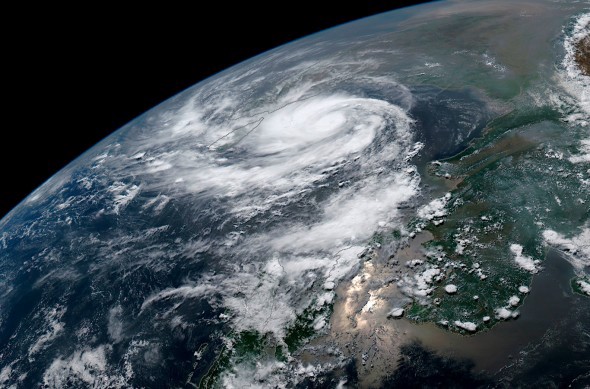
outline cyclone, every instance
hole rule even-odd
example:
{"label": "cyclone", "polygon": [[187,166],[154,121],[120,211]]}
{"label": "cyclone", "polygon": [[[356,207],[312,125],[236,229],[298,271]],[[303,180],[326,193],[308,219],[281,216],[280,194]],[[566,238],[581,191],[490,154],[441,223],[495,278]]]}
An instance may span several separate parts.
{"label": "cyclone", "polygon": [[332,29],[275,49],[211,77],[158,105],[101,141],[38,188],[0,222],[0,387],[198,387],[202,388],[401,387],[436,384],[444,387],[577,386],[589,383],[590,259],[589,247],[588,78],[578,67],[579,45],[588,34],[588,7],[580,2],[477,0],[469,2],[442,1],[381,15]]}
{"label": "cyclone", "polygon": [[[199,297],[218,291],[213,285],[217,283],[224,285],[220,305],[232,307],[236,327],[242,330],[254,327],[262,333],[275,332],[278,337],[282,336],[285,326],[296,316],[290,301],[310,287],[299,279],[314,274],[319,284],[336,282],[358,264],[358,255],[363,249],[362,243],[376,231],[395,221],[399,205],[410,200],[418,194],[419,177],[407,160],[421,149],[421,145],[412,141],[412,121],[402,109],[386,101],[350,96],[342,93],[337,95],[301,97],[294,101],[277,101],[279,108],[267,110],[248,120],[252,128],[227,122],[188,142],[173,144],[174,153],[154,156],[169,168],[165,178],[182,177],[183,191],[230,202],[224,204],[231,219],[246,226],[254,220],[265,224],[265,213],[289,204],[300,207],[314,207],[318,214],[302,223],[287,220],[271,230],[253,234],[248,237],[232,234],[229,241],[223,242],[224,264],[235,266],[234,258],[246,258],[252,270],[240,270],[240,277],[227,276],[196,280],[193,289],[182,286],[176,289],[167,289],[147,299],[144,308],[156,301],[173,297]],[[274,309],[242,310],[242,301],[284,299],[279,317]],[[216,141],[207,145],[207,152],[185,159],[189,153],[182,145],[205,144],[212,139]],[[272,295],[285,279],[289,280],[292,292],[283,296]],[[263,286],[257,285],[255,274],[261,271],[269,274]],[[236,284],[241,284],[243,298],[236,299],[233,293]],[[147,146],[142,157],[156,154]],[[336,180],[344,171],[346,182]],[[319,190],[324,192],[321,199],[314,198]]]}

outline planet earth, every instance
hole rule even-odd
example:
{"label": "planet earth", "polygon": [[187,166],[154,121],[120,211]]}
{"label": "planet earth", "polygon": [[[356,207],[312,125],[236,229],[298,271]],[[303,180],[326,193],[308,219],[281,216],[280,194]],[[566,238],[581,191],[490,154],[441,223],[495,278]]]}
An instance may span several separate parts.
{"label": "planet earth", "polygon": [[587,2],[481,0],[435,2],[382,14],[317,33],[252,58],[206,80],[153,108],[100,142],[47,181],[0,221],[0,387],[90,387],[309,388],[590,386],[590,9]]}

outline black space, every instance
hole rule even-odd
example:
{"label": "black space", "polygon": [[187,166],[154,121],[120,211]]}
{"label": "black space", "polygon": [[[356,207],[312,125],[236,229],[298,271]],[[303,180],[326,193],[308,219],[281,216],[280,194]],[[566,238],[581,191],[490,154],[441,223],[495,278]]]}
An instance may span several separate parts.
{"label": "black space", "polygon": [[130,10],[84,2],[84,9],[61,6],[53,4],[39,7],[27,2],[4,16],[1,53],[4,70],[3,94],[5,100],[0,145],[0,218],[32,191],[68,163],[106,136],[148,109],[197,82],[230,66],[291,40],[352,20],[423,1],[362,0],[352,4],[334,1],[304,1],[279,4],[281,8],[269,8],[268,4],[252,2],[216,2],[200,9],[197,1],[186,7],[168,2],[150,8],[146,6]]}

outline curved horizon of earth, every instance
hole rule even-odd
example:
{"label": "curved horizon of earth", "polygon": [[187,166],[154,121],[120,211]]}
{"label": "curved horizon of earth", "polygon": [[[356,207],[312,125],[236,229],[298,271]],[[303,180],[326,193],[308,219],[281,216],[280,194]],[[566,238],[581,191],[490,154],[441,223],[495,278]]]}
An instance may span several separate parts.
{"label": "curved horizon of earth", "polygon": [[100,142],[37,189],[0,221],[0,387],[390,387],[394,386],[489,387],[548,385],[590,386],[590,69],[590,6],[580,2],[482,0],[470,2],[442,1],[389,12],[323,31],[269,51],[207,79],[150,110]]}

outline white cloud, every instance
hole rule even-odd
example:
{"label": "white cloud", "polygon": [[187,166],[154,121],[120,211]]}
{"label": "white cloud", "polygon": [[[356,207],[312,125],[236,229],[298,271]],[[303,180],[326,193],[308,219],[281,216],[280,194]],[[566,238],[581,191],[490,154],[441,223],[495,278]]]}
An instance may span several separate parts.
{"label": "white cloud", "polygon": [[258,362],[255,366],[250,366],[246,364],[241,364],[232,368],[231,371],[225,373],[222,377],[221,381],[224,388],[232,389],[251,388],[263,388],[268,387],[279,388],[287,388],[287,383],[280,374],[287,370],[287,366],[283,362],[270,361]]}
{"label": "white cloud", "polygon": [[29,348],[28,352],[29,360],[34,360],[34,355],[46,347],[52,342],[63,332],[65,324],[61,320],[66,311],[65,307],[59,305],[55,307],[43,310],[43,319],[45,323],[46,329],[37,339],[33,345]]}
{"label": "white cloud", "polygon": [[329,200],[324,209],[324,214],[321,222],[307,228],[300,226],[287,232],[273,241],[274,247],[278,249],[290,249],[299,251],[318,250],[362,242],[368,239],[378,228],[378,224],[384,217],[391,220],[396,218],[398,205],[411,199],[418,193],[417,178],[401,173],[395,173],[389,178],[382,178],[372,177],[365,180],[357,187],[342,191]]}
{"label": "white cloud", "polygon": [[573,163],[590,163],[590,139],[585,139],[580,142],[579,152],[580,154],[572,156],[568,159]]}
{"label": "white cloud", "polygon": [[0,371],[0,384],[5,384],[10,378],[13,372],[12,366],[13,366],[15,362],[14,362],[9,365],[3,367]]}
{"label": "white cloud", "polygon": [[520,298],[517,296],[511,296],[508,302],[510,306],[517,306],[520,302]]}
{"label": "white cloud", "polygon": [[496,318],[504,320],[507,320],[512,317],[512,314],[513,312],[506,308],[499,308],[495,310],[496,316]]}
{"label": "white cloud", "polygon": [[96,348],[89,348],[76,351],[66,359],[58,358],[54,360],[44,373],[43,378],[43,385],[54,388],[71,386],[76,384],[91,387],[112,387],[123,386],[124,381],[119,377],[109,375],[107,369],[107,353],[110,352],[110,346],[101,345]]}
{"label": "white cloud", "polygon": [[456,321],[455,320],[454,325],[460,328],[470,332],[474,332],[477,330],[477,326],[475,323],[471,322],[466,322]]}
{"label": "white cloud", "polygon": [[580,287],[582,291],[588,295],[590,295],[590,283],[587,282],[583,280],[578,280],[577,282]]}
{"label": "white cloud", "polygon": [[116,306],[110,309],[109,312],[107,330],[110,337],[114,342],[120,342],[123,338],[123,326],[122,317],[123,310],[120,305],[116,305]]}
{"label": "white cloud", "polygon": [[523,254],[523,247],[519,244],[511,244],[510,249],[512,253],[513,253],[515,257],[514,259],[517,265],[521,268],[532,273],[537,273],[538,269],[536,265],[536,261],[530,257]]}
{"label": "white cloud", "polygon": [[117,214],[127,206],[135,197],[139,193],[140,189],[139,185],[131,184],[125,184],[121,182],[116,182],[107,188],[107,191],[111,193],[113,198],[112,211],[113,213]]}
{"label": "white cloud", "polygon": [[590,227],[583,227],[580,233],[570,238],[567,238],[563,235],[552,230],[545,230],[543,233],[543,237],[546,243],[554,247],[563,251],[567,259],[578,272],[582,271],[585,267],[590,265]]}
{"label": "white cloud", "polygon": [[447,193],[443,197],[433,200],[429,203],[419,208],[417,213],[419,217],[428,220],[432,220],[436,218],[441,218],[447,215],[447,211],[445,208],[448,202],[451,198],[451,194]]}
{"label": "white cloud", "polygon": [[194,286],[186,285],[175,288],[168,288],[146,298],[142,304],[141,310],[143,310],[155,302],[171,298],[178,298],[182,299],[195,298],[200,298],[211,293],[215,292],[216,288],[212,285],[208,284],[199,284]]}

